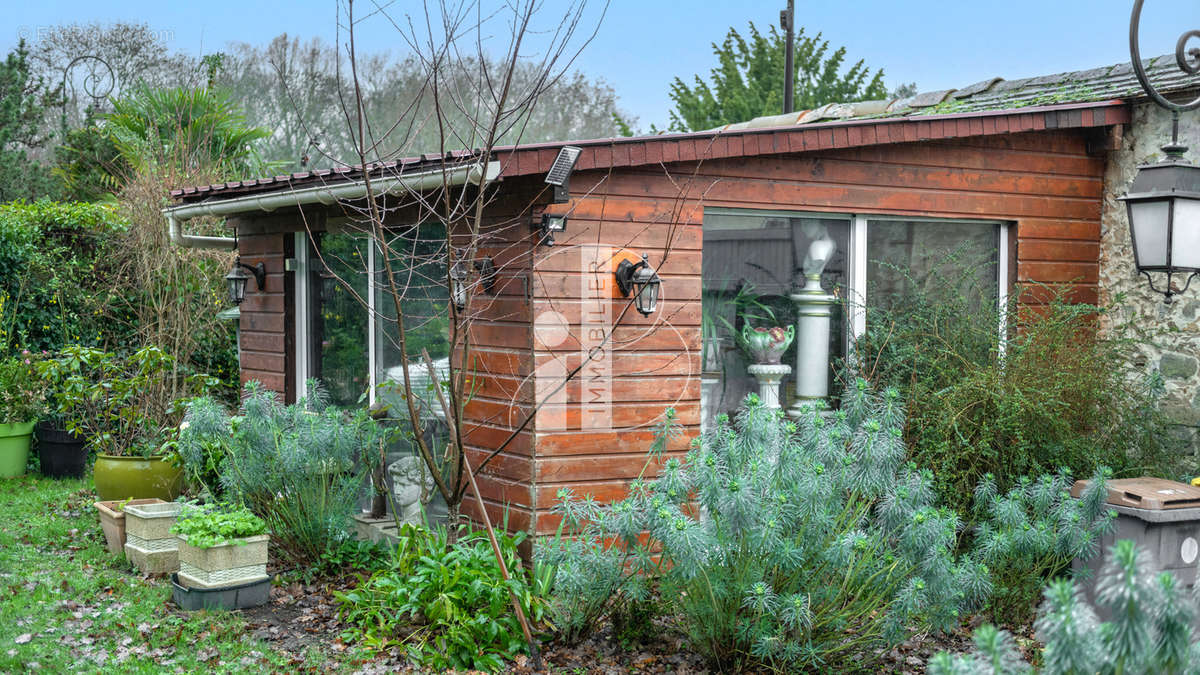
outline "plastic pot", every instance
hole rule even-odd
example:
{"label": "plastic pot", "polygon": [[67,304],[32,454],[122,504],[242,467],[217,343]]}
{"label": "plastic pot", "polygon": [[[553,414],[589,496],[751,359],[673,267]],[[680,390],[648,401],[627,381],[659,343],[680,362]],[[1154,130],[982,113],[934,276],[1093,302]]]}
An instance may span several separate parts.
{"label": "plastic pot", "polygon": [[83,476],[86,467],[87,451],[85,447],[85,438],[81,435],[75,435],[65,429],[59,428],[52,423],[42,422],[37,425],[36,430],[37,446],[42,474],[48,477],[59,478],[69,477],[78,478]]}
{"label": "plastic pot", "polygon": [[0,424],[0,478],[11,478],[24,475],[28,459],[32,432],[35,422],[31,421],[26,423]]}
{"label": "plastic pot", "polygon": [[163,456],[141,457],[127,457],[101,454],[97,457],[94,467],[94,479],[97,492],[102,501],[129,499],[157,498],[173,502],[182,491],[182,469],[167,462]]}
{"label": "plastic pot", "polygon": [[[97,502],[93,505],[97,508],[108,551],[115,555],[123,555],[126,541],[126,527],[125,514],[122,507],[122,501],[109,501]],[[137,499],[124,502],[124,506],[148,504],[160,504],[165,503],[162,499]]]}

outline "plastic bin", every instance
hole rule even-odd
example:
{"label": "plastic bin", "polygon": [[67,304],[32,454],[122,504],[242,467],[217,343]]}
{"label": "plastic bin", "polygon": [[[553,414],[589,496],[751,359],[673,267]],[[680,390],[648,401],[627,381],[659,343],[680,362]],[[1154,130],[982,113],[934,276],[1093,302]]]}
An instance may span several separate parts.
{"label": "plastic bin", "polygon": [[[1114,541],[1124,539],[1133,540],[1140,550],[1147,551],[1151,558],[1151,573],[1170,571],[1181,585],[1190,589],[1196,582],[1197,559],[1200,555],[1200,488],[1185,484],[1156,478],[1144,477],[1109,481],[1107,504],[1117,513],[1114,532],[1101,537],[1100,553],[1085,562],[1075,561],[1076,571],[1088,570],[1082,583],[1089,601],[1095,606],[1096,581]],[[1088,481],[1077,481],[1070,492],[1078,498]],[[1096,607],[1101,620],[1109,618],[1103,608]]]}

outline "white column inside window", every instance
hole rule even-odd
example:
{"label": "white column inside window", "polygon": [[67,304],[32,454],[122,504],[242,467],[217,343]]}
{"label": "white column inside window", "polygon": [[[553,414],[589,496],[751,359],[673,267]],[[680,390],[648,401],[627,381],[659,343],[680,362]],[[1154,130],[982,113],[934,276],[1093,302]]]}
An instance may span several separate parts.
{"label": "white column inside window", "polygon": [[309,295],[309,249],[308,233],[303,231],[294,233],[293,283],[294,293],[294,347],[295,389],[298,398],[304,395],[311,349],[309,338],[311,329]]}
{"label": "white column inside window", "polygon": [[850,233],[851,254],[849,258],[850,281],[847,296],[850,312],[850,343],[847,355],[853,355],[853,342],[866,332],[867,280],[867,232],[868,224],[866,215],[856,215],[853,220]]}

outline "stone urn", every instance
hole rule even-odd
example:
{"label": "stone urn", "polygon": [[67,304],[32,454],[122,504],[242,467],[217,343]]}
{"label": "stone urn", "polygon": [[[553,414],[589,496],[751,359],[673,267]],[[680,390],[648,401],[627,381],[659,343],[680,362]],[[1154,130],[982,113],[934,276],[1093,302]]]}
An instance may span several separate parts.
{"label": "stone urn", "polygon": [[768,328],[762,327],[753,328],[747,324],[743,328],[741,336],[744,346],[756,364],[777,365],[781,363],[781,357],[790,345],[795,337],[795,326],[789,326],[785,329],[777,326]]}
{"label": "stone urn", "polygon": [[400,524],[424,525],[423,511],[432,498],[435,485],[422,457],[414,455],[403,457],[390,465],[388,469],[393,481],[394,513]]}

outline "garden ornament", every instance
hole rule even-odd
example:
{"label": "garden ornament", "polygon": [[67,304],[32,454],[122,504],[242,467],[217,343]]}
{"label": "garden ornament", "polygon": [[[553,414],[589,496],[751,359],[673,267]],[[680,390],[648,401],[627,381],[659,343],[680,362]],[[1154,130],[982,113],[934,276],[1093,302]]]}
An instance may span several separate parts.
{"label": "garden ornament", "polygon": [[394,509],[400,524],[424,525],[423,509],[432,499],[434,484],[423,459],[414,455],[403,457],[390,465],[388,469],[393,481]]}

